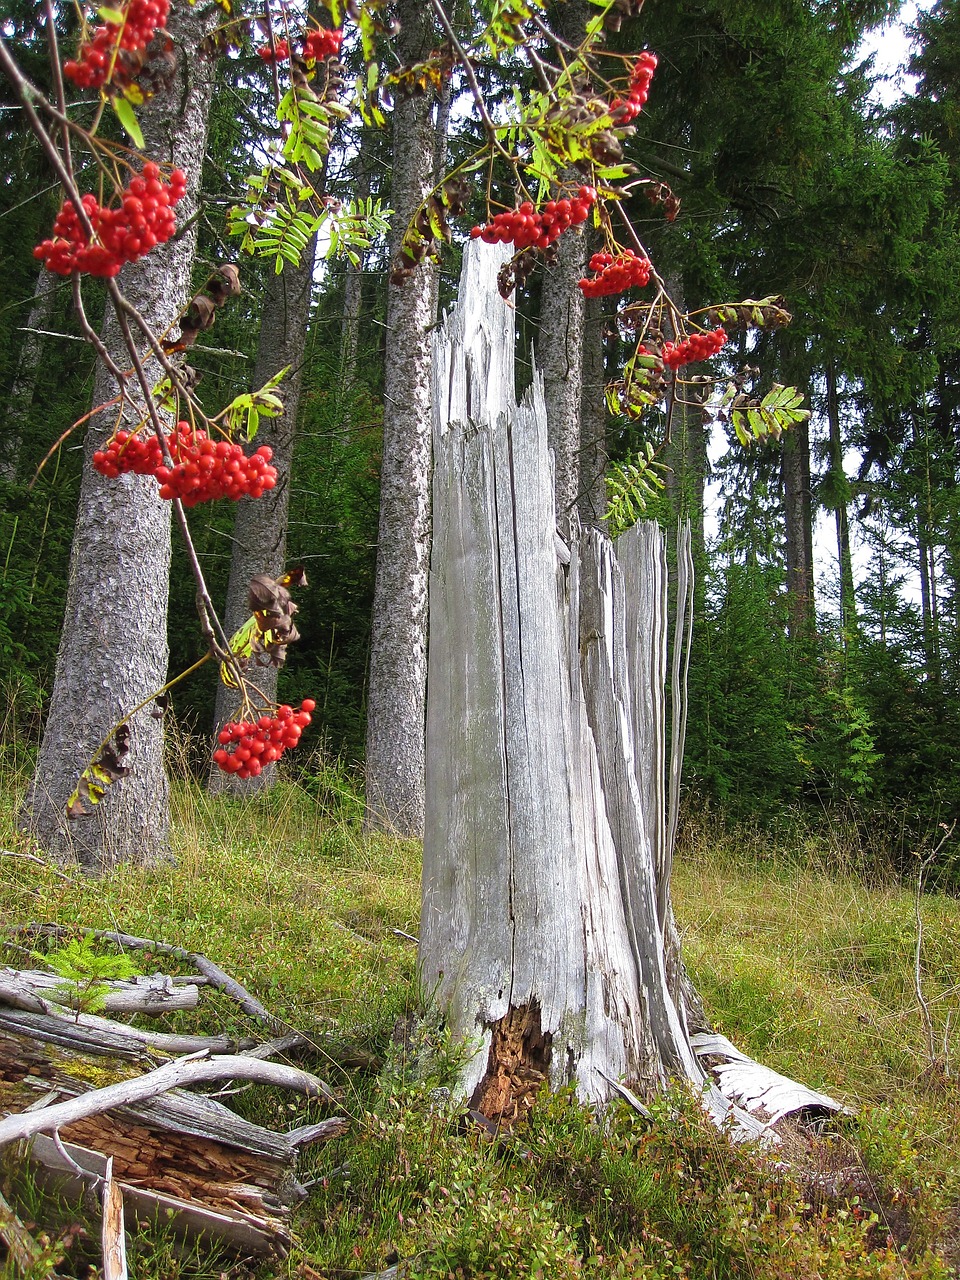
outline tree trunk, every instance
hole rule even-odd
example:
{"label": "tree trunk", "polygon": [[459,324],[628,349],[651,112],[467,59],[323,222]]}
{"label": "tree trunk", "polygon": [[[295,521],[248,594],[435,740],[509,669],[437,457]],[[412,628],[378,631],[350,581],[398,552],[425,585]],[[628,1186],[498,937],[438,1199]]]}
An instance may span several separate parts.
{"label": "tree trunk", "polygon": [[[340,348],[340,363],[338,397],[338,418],[341,437],[344,442],[348,441],[350,429],[352,393],[356,379],[360,322],[363,296],[364,252],[358,249],[359,262],[355,264],[349,261],[345,263],[343,309]],[[363,128],[360,133],[354,169],[353,196],[357,200],[365,200],[370,196],[372,151],[375,144],[375,132],[370,128]]]}
{"label": "tree trunk", "polygon": [[581,393],[581,429],[579,507],[580,521],[587,527],[600,527],[607,505],[605,477],[608,465],[606,430],[605,368],[603,334],[607,317],[603,298],[585,299],[584,315],[583,378]]}
{"label": "tree trunk", "polygon": [[[108,480],[92,470],[91,459],[115,426],[115,415],[108,411],[93,418],[85,442],[85,461],[69,573],[66,612],[49,708],[35,776],[24,811],[25,826],[51,855],[77,858],[86,868],[99,869],[124,861],[147,863],[167,854],[168,784],[164,769],[162,723],[144,709],[131,720],[130,774],[109,788],[100,804],[85,816],[67,821],[65,802],[113,726],[165,682],[167,662],[166,620],[170,555],[170,506],[160,499],[155,479],[130,475]],[[197,230],[188,223],[195,210],[213,82],[213,68],[199,59],[196,47],[214,20],[208,12],[175,4],[168,31],[180,56],[173,84],[153,97],[140,113],[149,155],[179,165],[188,176],[188,191],[177,207],[178,222],[189,230],[124,269],[118,281],[127,296],[158,333],[172,323],[187,297]],[[122,369],[130,364],[112,310],[104,327],[104,341]],[[93,405],[112,399],[118,389],[102,366],[95,379]],[[159,378],[157,366],[150,360],[147,377]]]}
{"label": "tree trunk", "polygon": [[[288,264],[280,275],[268,275],[253,377],[253,388],[258,388],[287,366],[290,370],[280,387],[284,408],[279,416],[262,419],[255,444],[271,446],[278,475],[277,485],[257,499],[242,498],[236,509],[224,622],[228,637],[250,617],[248,594],[250,579],[262,572],[278,578],[285,566],[292,461],[303,376],[304,342],[309,315],[316,246],[315,238],[306,248],[297,267]],[[209,789],[247,795],[270,787],[276,775],[275,768],[267,767],[258,776],[244,779],[225,773],[214,765],[209,772]],[[238,692],[218,680],[215,707],[215,735],[237,710]],[[251,669],[250,678],[269,703],[276,700],[278,668],[269,662]]]}
{"label": "tree trunk", "polygon": [[[578,511],[588,492],[596,493],[596,434],[586,446],[582,428],[585,346],[585,298],[576,283],[586,274],[588,224],[566,232],[555,244],[555,260],[544,268],[540,310],[539,345],[536,354],[543,378],[550,447],[554,456],[557,526],[563,532],[576,523]],[[582,41],[591,9],[586,0],[568,0],[552,7],[550,15],[555,29],[574,48]],[[583,466],[584,445],[591,450],[593,467]],[[583,176],[573,168],[563,175],[567,180],[580,181]],[[595,418],[590,425],[596,433]]]}
{"label": "tree trunk", "polygon": [[554,455],[555,481],[555,502],[558,526],[563,532],[575,522],[581,495],[581,425],[584,347],[584,298],[576,283],[586,271],[586,238],[579,228],[568,232],[558,240],[556,262],[545,268],[541,299],[540,338],[537,354],[543,377],[550,447]]}
{"label": "tree trunk", "polygon": [[[575,534],[568,565],[555,547],[554,495],[547,459],[546,409],[541,379],[518,411],[512,407],[512,319],[504,306],[491,369],[484,369],[474,345],[471,383],[487,387],[486,405],[467,404],[467,379],[457,353],[440,352],[437,387],[453,386],[449,401],[437,410],[436,515],[427,732],[429,765],[420,956],[425,987],[435,992],[455,1035],[484,1037],[466,1078],[482,1110],[497,1115],[522,1104],[524,1089],[500,1070],[509,1041],[518,1041],[529,1082],[576,1083],[585,1097],[608,1097],[607,1074],[655,1086],[673,1072],[700,1082],[703,1078],[667,985],[655,868],[634,752],[634,712],[623,632],[610,627],[625,609],[623,576],[609,540],[593,530]],[[489,316],[480,317],[482,259],[474,249],[460,289],[464,307],[453,343],[490,326]],[[655,614],[659,592],[645,597],[643,619]]]}
{"label": "tree trunk", "polygon": [[847,500],[848,486],[844,469],[843,446],[840,423],[840,413],[836,371],[831,362],[826,368],[827,396],[827,411],[829,431],[830,468],[833,479],[832,503],[834,507],[840,578],[840,603],[842,644],[846,655],[855,640],[857,629],[856,600],[850,538]]}
{"label": "tree trunk", "polygon": [[[939,606],[937,591],[936,549],[931,534],[936,526],[933,510],[933,488],[930,470],[930,448],[926,425],[915,424],[914,435],[922,460],[922,500],[917,504],[915,521],[920,573],[924,657],[927,679],[935,686],[939,686],[941,678]],[[924,434],[918,439],[920,429]]]}
{"label": "tree trunk", "polygon": [[781,469],[784,497],[788,610],[788,622],[791,638],[795,640],[813,637],[816,625],[813,566],[813,533],[809,438],[809,425],[805,421],[795,425],[782,440]]}
{"label": "tree trunk", "polygon": [[60,277],[42,268],[38,276],[25,328],[26,330],[13,383],[8,396],[5,428],[0,457],[0,481],[12,484],[16,482],[20,450],[28,422],[36,386],[41,371],[44,348],[44,337],[40,331],[48,327],[53,311],[57,288],[61,283]]}
{"label": "tree trunk", "polygon": [[[619,1090],[622,1077],[649,1094],[672,1076],[690,1080],[716,1116],[729,1113],[727,1100],[708,1083],[699,1053],[736,1051],[713,1035],[692,1036],[703,1017],[681,966],[668,895],[677,792],[664,783],[668,764],[675,784],[682,750],[681,666],[674,667],[674,742],[668,749],[666,726],[666,561],[663,539],[655,525],[635,526],[614,546],[602,532],[573,528],[569,547],[557,538],[543,382],[539,375],[519,408],[514,404],[513,315],[496,293],[495,276],[504,252],[478,243],[467,246],[458,307],[436,345],[435,531],[431,572],[427,779],[420,959],[423,983],[445,1014],[449,1031],[469,1049],[463,1082],[474,1106],[490,1118],[509,1120],[528,1107],[541,1084],[574,1085],[581,1096],[600,1103]],[[740,1078],[756,1080],[765,1072],[750,1063]],[[692,586],[687,580],[679,590],[688,608]],[[757,1122],[739,1115],[739,1122],[756,1133]],[[690,569],[689,538],[680,559]],[[690,638],[682,616],[677,634]]]}
{"label": "tree trunk", "polygon": [[[388,285],[381,492],[376,579],[372,623],[366,746],[366,829],[391,830],[403,835],[420,836],[423,824],[423,746],[426,667],[427,576],[429,568],[431,432],[430,335],[435,316],[435,266],[425,261],[402,286]],[[395,211],[391,250],[397,252],[403,232],[432,185],[435,139],[430,97],[397,98],[393,121],[394,161],[391,202]],[[398,10],[402,62],[415,61],[430,45],[434,30],[429,8],[412,0],[401,0]]]}

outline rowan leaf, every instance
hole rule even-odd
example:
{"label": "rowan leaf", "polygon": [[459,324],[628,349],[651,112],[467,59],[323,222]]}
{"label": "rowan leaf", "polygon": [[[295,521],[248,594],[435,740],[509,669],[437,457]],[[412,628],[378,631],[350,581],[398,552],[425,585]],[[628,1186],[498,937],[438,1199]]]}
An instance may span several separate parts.
{"label": "rowan leaf", "polygon": [[118,119],[134,146],[141,151],[145,148],[145,142],[143,134],[135,113],[131,104],[126,97],[111,97],[111,104]]}
{"label": "rowan leaf", "polygon": [[632,456],[612,466],[606,477],[608,504],[604,516],[612,538],[629,529],[645,513],[648,501],[657,495],[666,485],[660,473],[666,470],[665,465],[655,462],[655,451],[651,443],[647,442],[641,454]]}
{"label": "rowan leaf", "polygon": [[739,442],[746,447],[754,443],[780,439],[783,432],[810,418],[810,410],[802,408],[803,395],[796,387],[777,384],[760,400],[752,399],[737,391],[735,384],[730,383],[720,402],[721,417],[725,416],[723,410],[730,409],[730,419]]}
{"label": "rowan leaf", "polygon": [[84,770],[80,777],[76,788],[66,802],[66,815],[71,820],[85,815],[88,811],[85,805],[95,806],[100,802],[109,786],[129,773],[130,769],[123,762],[129,751],[130,729],[128,724],[121,723],[101,748],[97,756]]}
{"label": "rowan leaf", "polygon": [[[255,616],[251,616],[229,639],[229,650],[240,662],[241,668],[246,666],[254,652],[254,642],[259,639],[260,628]],[[229,688],[238,688],[240,683],[236,676],[233,664],[223,660],[220,664],[220,681]]]}

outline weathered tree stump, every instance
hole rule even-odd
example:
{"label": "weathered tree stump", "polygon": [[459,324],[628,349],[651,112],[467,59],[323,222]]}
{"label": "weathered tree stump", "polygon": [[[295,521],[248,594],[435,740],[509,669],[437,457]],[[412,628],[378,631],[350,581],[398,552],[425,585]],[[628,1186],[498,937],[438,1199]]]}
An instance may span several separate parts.
{"label": "weathered tree stump", "polygon": [[[457,307],[439,331],[435,348],[435,464],[426,758],[427,788],[420,958],[424,988],[436,998],[453,1032],[471,1047],[463,1083],[474,1104],[491,1117],[509,1118],[529,1103],[539,1084],[574,1085],[583,1099],[603,1103],[623,1080],[644,1095],[679,1076],[701,1090],[717,1117],[731,1110],[690,1039],[705,1029],[699,1001],[683,971],[669,896],[683,723],[681,653],[692,581],[688,543],[681,539],[682,584],[672,680],[672,742],[668,733],[667,580],[664,541],[655,525],[636,526],[614,544],[601,531],[574,528],[570,546],[559,539],[541,378],[517,406],[514,391],[514,311],[499,297],[495,279],[504,252],[477,242],[467,247]],[[763,1124],[741,1113],[742,1126],[757,1133]],[[837,1104],[805,1094],[799,1106]]]}

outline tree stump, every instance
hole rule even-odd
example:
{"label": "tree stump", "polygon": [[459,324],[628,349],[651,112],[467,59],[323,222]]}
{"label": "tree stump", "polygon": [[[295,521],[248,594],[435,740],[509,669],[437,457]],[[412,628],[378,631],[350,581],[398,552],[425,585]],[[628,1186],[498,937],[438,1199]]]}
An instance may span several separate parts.
{"label": "tree stump", "polygon": [[[475,242],[466,251],[458,304],[435,338],[434,538],[431,570],[424,863],[420,958],[424,987],[444,1011],[450,1030],[469,1045],[463,1083],[475,1106],[491,1118],[509,1119],[529,1104],[539,1084],[573,1085],[582,1099],[603,1104],[623,1081],[647,1095],[673,1077],[690,1081],[719,1118],[731,1110],[690,1040],[705,1029],[698,999],[682,969],[669,895],[683,724],[681,650],[692,583],[688,540],[681,539],[682,586],[673,672],[672,741],[668,729],[667,575],[664,541],[656,525],[637,525],[614,544],[602,531],[574,528],[569,546],[558,535],[541,376],[518,405],[514,393],[514,313],[495,288],[504,250]],[[740,1112],[743,1127],[758,1133],[761,1123]]]}

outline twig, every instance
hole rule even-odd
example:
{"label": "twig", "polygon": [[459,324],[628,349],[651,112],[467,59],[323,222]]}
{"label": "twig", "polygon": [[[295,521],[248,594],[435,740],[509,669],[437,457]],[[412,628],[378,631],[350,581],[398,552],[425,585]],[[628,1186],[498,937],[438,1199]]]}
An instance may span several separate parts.
{"label": "twig", "polygon": [[188,1055],[140,1076],[85,1093],[66,1102],[53,1105],[38,1112],[17,1114],[0,1121],[0,1145],[42,1132],[55,1132],[64,1126],[106,1111],[144,1101],[176,1088],[208,1081],[231,1079],[245,1079],[300,1091],[308,1097],[334,1102],[334,1094],[320,1078],[298,1068],[234,1055],[199,1058],[195,1055]]}
{"label": "twig", "polygon": [[498,139],[496,127],[487,110],[485,101],[470,60],[458,38],[439,0],[431,0],[432,7],[453,47],[460,57],[460,63],[468,82],[481,121],[493,147],[513,167],[515,163],[513,156],[503,148]]}
{"label": "twig", "polygon": [[27,852],[21,852],[4,849],[0,849],[0,857],[6,857],[25,860],[40,866],[69,883],[81,883],[77,879],[53,866],[48,860]]}
{"label": "twig", "polygon": [[[127,375],[119,369],[100,337],[93,328],[87,318],[83,301],[80,274],[74,271],[71,278],[74,308],[85,339],[91,344],[102,362],[118,383],[121,400],[126,398]],[[92,231],[87,234],[92,237]]]}
{"label": "twig", "polygon": [[55,1129],[50,1136],[58,1153],[75,1175],[95,1190],[103,1180],[102,1176],[95,1171],[86,1170],[75,1161],[63,1144],[59,1131]]}

